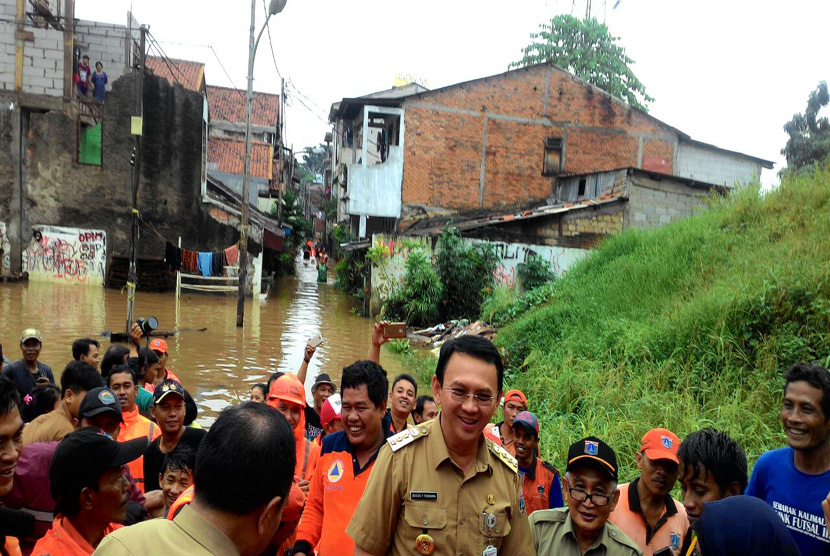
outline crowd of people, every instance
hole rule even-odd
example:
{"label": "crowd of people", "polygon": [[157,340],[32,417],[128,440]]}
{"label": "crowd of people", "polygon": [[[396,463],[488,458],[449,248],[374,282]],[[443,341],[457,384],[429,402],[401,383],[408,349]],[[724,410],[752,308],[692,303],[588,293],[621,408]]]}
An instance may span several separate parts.
{"label": "crowd of people", "polygon": [[[390,380],[380,363],[385,323],[376,324],[367,357],[343,368],[339,385],[326,372],[306,380],[317,346],[308,344],[297,373],[276,373],[251,387],[250,400],[222,411],[208,432],[196,425],[197,406],[170,364],[168,346],[163,338],[145,339],[137,325],[131,330],[129,347],[112,344],[102,356],[97,339],[78,339],[71,347],[72,358],[56,381],[52,369],[39,360],[43,339],[36,329],[25,329],[20,337],[21,359],[4,364],[0,350],[0,555],[52,555],[239,554],[244,556],[434,554],[715,556],[719,555],[830,555],[830,373],[820,365],[796,364],[786,372],[781,417],[789,446],[761,455],[749,476],[746,454],[726,433],[709,428],[689,432],[682,438],[659,424],[644,432],[636,454],[637,478],[622,484],[614,439],[588,436],[571,444],[561,469],[541,457],[544,434],[531,399],[516,388],[505,391],[502,356],[488,339],[465,335],[443,343],[427,395],[418,395],[418,381],[404,373]],[[679,484],[680,501],[671,497]],[[492,422],[500,408],[502,421]]]}

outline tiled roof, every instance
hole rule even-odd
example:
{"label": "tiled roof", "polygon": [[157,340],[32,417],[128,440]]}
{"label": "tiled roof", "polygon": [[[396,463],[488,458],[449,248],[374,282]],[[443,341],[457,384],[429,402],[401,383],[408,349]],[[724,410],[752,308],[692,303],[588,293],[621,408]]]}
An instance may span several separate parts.
{"label": "tiled roof", "polygon": [[[208,164],[218,172],[244,175],[244,166],[245,144],[244,140],[225,137],[215,137],[211,136],[208,143]],[[271,145],[263,142],[252,142],[252,152],[251,177],[272,180],[272,164],[273,150]]]}
{"label": "tiled roof", "polygon": [[198,92],[203,92],[205,89],[205,66],[203,63],[169,58],[165,61],[163,58],[154,56],[146,56],[146,68],[156,75],[167,79],[172,84],[179,83],[187,89]]}
{"label": "tiled roof", "polygon": [[[246,120],[246,91],[237,89],[213,86],[207,86],[207,96],[211,119],[216,120],[235,122],[244,124]],[[260,92],[253,92],[252,124],[267,127],[276,127],[279,121],[280,103],[280,95]]]}

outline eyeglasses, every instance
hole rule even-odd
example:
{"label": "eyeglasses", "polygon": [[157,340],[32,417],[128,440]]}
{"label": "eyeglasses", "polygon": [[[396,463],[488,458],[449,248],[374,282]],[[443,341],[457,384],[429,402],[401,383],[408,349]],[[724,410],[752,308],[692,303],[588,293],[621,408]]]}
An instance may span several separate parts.
{"label": "eyeglasses", "polygon": [[610,501],[611,497],[607,495],[594,493],[595,494],[589,494],[585,491],[581,489],[571,487],[568,490],[570,496],[574,501],[583,502],[590,499],[592,504],[599,507],[608,505]]}
{"label": "eyeglasses", "polygon": [[464,390],[453,388],[445,388],[450,393],[452,400],[458,403],[465,403],[467,399],[472,397],[477,405],[480,407],[484,407],[492,405],[497,396],[491,396],[483,394],[468,392]]}

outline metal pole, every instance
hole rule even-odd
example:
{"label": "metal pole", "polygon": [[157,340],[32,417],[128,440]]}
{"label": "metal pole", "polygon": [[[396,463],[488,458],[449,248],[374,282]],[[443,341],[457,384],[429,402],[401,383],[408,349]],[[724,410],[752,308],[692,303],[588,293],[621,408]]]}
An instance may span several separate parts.
{"label": "metal pole", "polygon": [[279,145],[280,151],[280,173],[278,181],[278,212],[277,216],[278,220],[278,226],[282,226],[282,199],[283,195],[282,192],[284,177],[286,174],[284,166],[285,162],[284,151],[285,129],[284,123],[285,121],[285,81],[282,77],[281,82],[280,113],[280,141]]}
{"label": "metal pole", "polygon": [[251,19],[249,39],[249,52],[246,101],[246,123],[245,146],[244,173],[241,204],[241,213],[239,259],[239,273],[236,327],[242,327],[244,322],[244,305],[247,279],[248,239],[248,228],[249,216],[248,201],[250,185],[251,151],[251,133],[254,61],[255,51],[255,20],[256,0],[251,0]]}
{"label": "metal pole", "polygon": [[[125,333],[129,336],[131,326],[134,321],[134,303],[137,284],[137,274],[136,255],[138,235],[139,216],[138,205],[138,191],[140,179],[141,159],[141,132],[135,134],[135,143],[132,155],[131,163],[132,201],[130,250],[130,258],[126,288],[127,292],[127,315]],[[146,27],[142,25],[140,29],[140,56],[138,68],[137,92],[135,102],[135,115],[141,119],[141,126],[143,130],[143,79],[144,79]]]}

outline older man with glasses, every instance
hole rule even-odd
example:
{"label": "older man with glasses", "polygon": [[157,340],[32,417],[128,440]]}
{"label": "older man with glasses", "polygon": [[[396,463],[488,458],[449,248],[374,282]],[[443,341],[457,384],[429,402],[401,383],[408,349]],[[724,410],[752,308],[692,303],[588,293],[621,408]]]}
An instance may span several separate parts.
{"label": "older man with glasses", "polygon": [[542,510],[534,512],[530,517],[530,526],[537,554],[555,554],[559,556],[579,556],[597,554],[608,556],[642,556],[641,550],[619,529],[607,519],[616,506],[621,494],[617,488],[618,470],[616,455],[610,447],[596,437],[587,437],[573,444],[569,448],[565,478],[563,484],[567,508]]}

